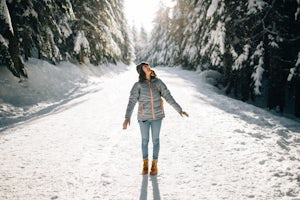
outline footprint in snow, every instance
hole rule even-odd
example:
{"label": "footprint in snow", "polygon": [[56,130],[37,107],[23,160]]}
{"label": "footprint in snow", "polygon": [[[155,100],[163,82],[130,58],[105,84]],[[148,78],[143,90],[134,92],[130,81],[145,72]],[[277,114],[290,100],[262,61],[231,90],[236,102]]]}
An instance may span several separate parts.
{"label": "footprint in snow", "polygon": [[245,133],[245,131],[240,129],[235,129],[234,132],[241,133]]}

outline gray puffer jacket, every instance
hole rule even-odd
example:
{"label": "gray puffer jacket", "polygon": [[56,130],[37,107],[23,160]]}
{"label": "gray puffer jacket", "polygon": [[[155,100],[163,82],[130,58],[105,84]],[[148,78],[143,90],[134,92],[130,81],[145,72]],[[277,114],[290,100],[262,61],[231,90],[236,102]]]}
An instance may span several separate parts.
{"label": "gray puffer jacket", "polygon": [[176,111],[180,113],[182,109],[179,104],[175,101],[170,92],[166,86],[163,81],[157,78],[152,78],[150,82],[136,82],[133,86],[131,90],[128,104],[125,116],[126,118],[130,118],[134,109],[135,105],[137,101],[139,102],[138,113],[138,120],[141,121],[149,120],[160,119],[165,117],[162,97],[171,105],[173,106]]}

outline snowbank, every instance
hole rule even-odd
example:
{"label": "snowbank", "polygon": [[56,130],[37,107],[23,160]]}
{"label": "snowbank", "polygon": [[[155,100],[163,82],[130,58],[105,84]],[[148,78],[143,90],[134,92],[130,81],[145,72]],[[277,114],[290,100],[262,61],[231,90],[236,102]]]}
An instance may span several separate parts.
{"label": "snowbank", "polygon": [[127,68],[124,64],[118,63],[118,67],[111,65],[96,66],[90,65],[76,65],[69,62],[62,62],[58,65],[54,65],[42,60],[32,58],[26,63],[29,76],[29,79],[21,80],[15,77],[4,67],[0,67],[0,82],[1,86],[0,91],[0,128],[4,126],[25,120],[37,115],[43,114],[48,112],[60,105],[70,100],[82,95],[93,91],[101,79],[94,77],[109,77],[113,74],[118,73]]}
{"label": "snowbank", "polygon": [[222,74],[215,70],[207,70],[203,71],[200,71],[198,72],[201,80],[207,83],[216,87],[220,88],[222,87],[221,84],[223,78]]}

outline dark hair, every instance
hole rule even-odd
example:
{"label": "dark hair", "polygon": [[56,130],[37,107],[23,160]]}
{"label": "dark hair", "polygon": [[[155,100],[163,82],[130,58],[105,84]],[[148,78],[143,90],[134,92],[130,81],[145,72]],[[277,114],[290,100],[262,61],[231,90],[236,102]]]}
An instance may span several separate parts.
{"label": "dark hair", "polygon": [[142,82],[146,80],[146,75],[144,71],[142,70],[142,66],[139,73],[139,81]]}
{"label": "dark hair", "polygon": [[136,66],[136,69],[139,75],[142,70],[142,67],[146,65],[148,65],[150,64],[146,62],[142,62]]}
{"label": "dark hair", "polygon": [[[143,68],[141,67],[146,66],[150,64],[146,62],[144,62],[140,63],[140,64],[136,66],[137,71],[139,74],[139,81],[142,82],[146,80],[147,80],[145,72],[141,69]],[[156,75],[154,71],[152,69],[151,78],[151,79],[154,78],[156,78]]]}

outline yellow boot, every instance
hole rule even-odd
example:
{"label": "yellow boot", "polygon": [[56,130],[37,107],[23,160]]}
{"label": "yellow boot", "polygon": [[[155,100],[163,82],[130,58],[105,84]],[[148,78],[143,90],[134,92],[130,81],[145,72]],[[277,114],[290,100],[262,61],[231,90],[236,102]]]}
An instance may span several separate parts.
{"label": "yellow boot", "polygon": [[150,174],[151,175],[157,175],[158,171],[157,166],[157,160],[153,160],[152,163]]}
{"label": "yellow boot", "polygon": [[148,159],[144,159],[146,160],[143,160],[143,166],[142,175],[148,174]]}

